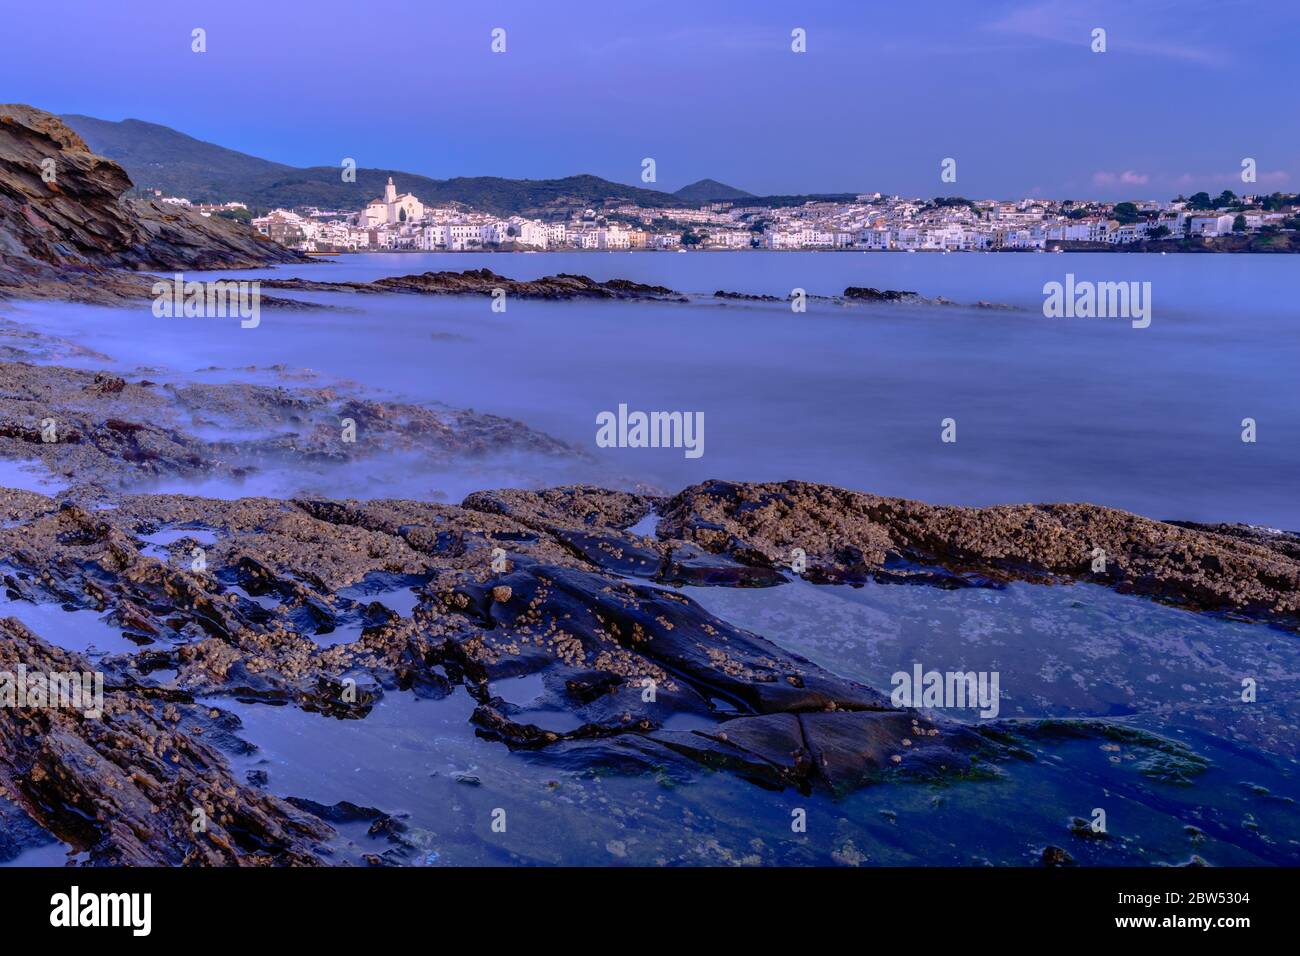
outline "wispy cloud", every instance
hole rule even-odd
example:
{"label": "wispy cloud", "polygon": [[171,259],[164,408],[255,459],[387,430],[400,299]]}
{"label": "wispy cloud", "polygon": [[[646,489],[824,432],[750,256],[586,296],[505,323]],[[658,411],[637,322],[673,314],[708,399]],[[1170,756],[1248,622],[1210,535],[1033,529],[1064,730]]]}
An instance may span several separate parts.
{"label": "wispy cloud", "polygon": [[1225,188],[1244,194],[1260,193],[1283,189],[1291,183],[1292,177],[1288,171],[1280,169],[1260,170],[1254,183],[1242,183],[1240,172],[1188,173],[1148,173],[1126,170],[1121,172],[1107,171],[1097,171],[1092,174],[1091,181],[1094,186],[1103,189],[1150,185],[1154,191],[1185,192]]}
{"label": "wispy cloud", "polygon": [[1104,171],[1095,172],[1092,177],[1093,184],[1100,186],[1125,185],[1146,185],[1151,178],[1148,174],[1136,172],[1132,170],[1126,170],[1119,173]]}
{"label": "wispy cloud", "polygon": [[1293,177],[1285,170],[1258,171],[1256,182],[1248,184],[1242,182],[1240,173],[1224,173],[1202,174],[1184,173],[1172,178],[1171,182],[1182,189],[1201,187],[1212,185],[1233,188],[1238,192],[1249,193],[1263,192],[1267,187],[1278,188],[1288,185]]}
{"label": "wispy cloud", "polygon": [[1177,14],[1166,17],[1161,25],[1155,25],[1149,17],[1142,17],[1158,8],[1127,3],[1121,6],[1110,3],[1093,3],[1086,11],[1060,0],[1046,0],[1019,9],[987,26],[992,31],[1025,36],[1048,42],[1076,45],[1086,49],[1091,42],[1091,30],[1099,27],[1107,30],[1108,52],[1126,52],[1181,60],[1211,66],[1227,66],[1228,56],[1221,50],[1208,48],[1171,35],[1171,25],[1185,18]]}

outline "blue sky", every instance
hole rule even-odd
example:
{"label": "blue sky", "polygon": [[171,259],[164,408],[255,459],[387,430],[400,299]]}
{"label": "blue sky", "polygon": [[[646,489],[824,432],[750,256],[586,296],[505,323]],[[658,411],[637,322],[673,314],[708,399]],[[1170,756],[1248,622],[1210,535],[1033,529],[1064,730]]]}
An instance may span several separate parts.
{"label": "blue sky", "polygon": [[[481,175],[546,178],[585,172],[638,183],[642,157],[655,157],[660,189],[711,177],[757,193],[876,190],[924,195],[1132,198],[1241,187],[1240,161],[1256,158],[1261,189],[1300,190],[1300,136],[1292,96],[1300,4],[1238,0],[1091,0],[838,0],[617,0],[532,2],[425,0],[300,0],[280,2],[156,0],[7,3],[2,16],[8,38],[0,70],[2,97],[59,112],[151,120],[226,146],[295,165],[333,165],[350,155],[364,166],[398,168],[432,176]],[[790,31],[806,29],[808,53],[791,53]],[[957,183],[939,181],[940,162],[957,159]],[[207,30],[207,53],[190,52],[194,27]],[[491,53],[490,32],[506,29],[507,53]],[[1107,52],[1091,52],[1091,31],[1107,30]]]}

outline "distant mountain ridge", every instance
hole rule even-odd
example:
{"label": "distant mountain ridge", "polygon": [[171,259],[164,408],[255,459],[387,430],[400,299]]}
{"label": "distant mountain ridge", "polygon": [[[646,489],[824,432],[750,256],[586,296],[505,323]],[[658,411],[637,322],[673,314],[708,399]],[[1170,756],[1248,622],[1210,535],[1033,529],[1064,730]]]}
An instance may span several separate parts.
{"label": "distant mountain ridge", "polygon": [[693,202],[714,202],[754,198],[753,194],[744,191],[719,182],[715,180],[706,178],[690,184],[676,191],[673,195],[681,199]]}
{"label": "distant mountain ridge", "polygon": [[[645,207],[688,208],[707,202],[753,198],[749,193],[707,178],[672,193],[617,183],[589,174],[538,180],[491,177],[459,177],[441,180],[397,170],[357,168],[355,182],[343,182],[339,166],[299,168],[266,160],[191,137],[169,127],[134,119],[113,122],[71,113],[60,118],[81,136],[93,151],[119,162],[139,189],[157,189],[198,202],[243,201],[256,208],[313,206],[325,209],[358,210],[381,193],[391,175],[403,192],[412,192],[428,205],[462,204],[499,215],[552,215],[571,208],[602,207],[607,200]],[[778,205],[792,204],[808,197],[779,197]]]}
{"label": "distant mountain ridge", "polygon": [[290,170],[290,166],[263,159],[198,140],[165,126],[134,119],[112,122],[81,115],[67,114],[59,118],[76,131],[94,152],[114,160],[124,167],[136,185],[141,186],[160,179],[178,183],[199,182],[212,179],[215,173],[228,177],[256,178]]}

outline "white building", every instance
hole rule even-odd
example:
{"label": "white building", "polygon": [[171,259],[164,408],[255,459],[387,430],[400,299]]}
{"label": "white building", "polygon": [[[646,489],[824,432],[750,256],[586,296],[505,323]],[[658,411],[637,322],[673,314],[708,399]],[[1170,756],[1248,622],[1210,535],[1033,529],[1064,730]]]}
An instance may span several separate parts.
{"label": "white building", "polygon": [[1223,215],[1197,216],[1191,218],[1190,234],[1194,236],[1213,237],[1231,234],[1234,217],[1231,213]]}
{"label": "white building", "polygon": [[482,244],[481,233],[479,224],[463,223],[452,223],[447,226],[446,248],[450,251],[463,251],[469,248],[479,248]]}
{"label": "white building", "polygon": [[607,228],[596,231],[597,242],[596,249],[619,250],[630,249],[631,239],[629,231],[613,226],[608,226]]}
{"label": "white building", "polygon": [[887,228],[874,228],[861,231],[856,236],[857,245],[862,248],[874,251],[884,251],[892,248],[892,242],[890,232]]}
{"label": "white building", "polygon": [[444,224],[430,224],[423,227],[421,231],[420,248],[426,251],[431,251],[449,248],[449,227]]}
{"label": "white building", "polygon": [[384,197],[371,200],[359,215],[358,224],[367,227],[383,225],[395,225],[401,223],[418,221],[424,218],[424,206],[414,195],[409,193],[398,195],[392,177],[388,177]]}
{"label": "white building", "polygon": [[550,231],[546,224],[523,219],[518,225],[518,235],[517,240],[520,244],[541,249],[549,248],[549,239]]}

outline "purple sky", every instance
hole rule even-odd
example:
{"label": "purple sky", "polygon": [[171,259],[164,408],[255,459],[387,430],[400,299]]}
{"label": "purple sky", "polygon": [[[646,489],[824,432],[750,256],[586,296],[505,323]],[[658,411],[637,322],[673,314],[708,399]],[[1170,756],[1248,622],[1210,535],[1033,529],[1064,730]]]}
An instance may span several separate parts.
{"label": "purple sky", "polygon": [[[1224,0],[1047,2],[999,0],[800,0],[651,0],[453,3],[448,0],[314,0],[310,2],[57,1],[6,5],[2,96],[58,112],[150,120],[249,153],[297,165],[336,165],[342,158],[439,177],[477,175],[547,178],[584,172],[637,183],[643,156],[656,158],[660,189],[711,177],[757,193],[878,190],[923,195],[1159,198],[1198,189],[1248,191],[1239,178],[1242,158],[1257,159],[1260,190],[1298,190],[1300,140],[1292,102],[1300,4]],[[806,28],[808,53],[791,53],[790,31]],[[940,182],[940,161],[957,159],[958,182]],[[507,53],[490,52],[492,28],[507,29]],[[207,53],[191,53],[191,29],[207,30]],[[1107,52],[1090,51],[1095,27],[1107,30]]]}

